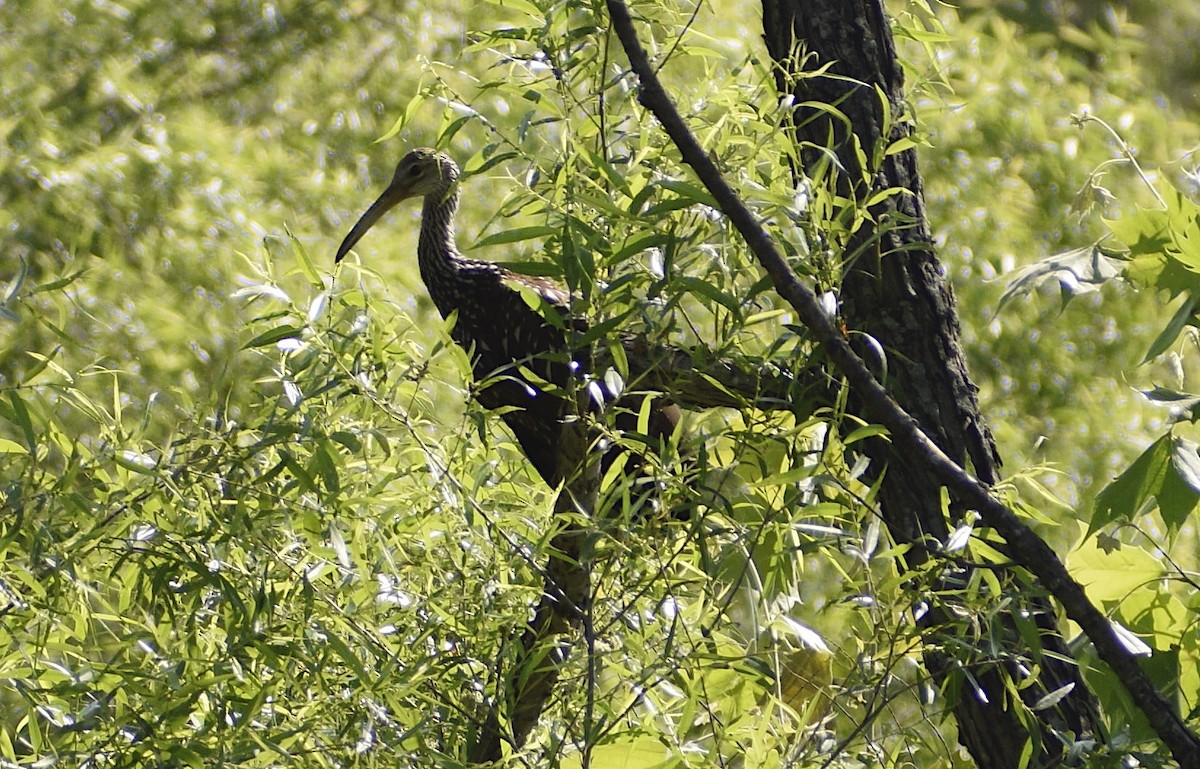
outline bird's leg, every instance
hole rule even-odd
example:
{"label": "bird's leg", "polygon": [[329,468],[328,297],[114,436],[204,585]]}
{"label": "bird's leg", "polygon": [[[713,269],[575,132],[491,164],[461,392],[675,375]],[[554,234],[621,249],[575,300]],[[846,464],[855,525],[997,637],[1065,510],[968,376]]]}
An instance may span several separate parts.
{"label": "bird's leg", "polygon": [[[558,472],[566,479],[556,498],[554,513],[563,528],[552,538],[549,558],[544,571],[544,591],[531,622],[527,625],[518,642],[517,657],[505,684],[507,690],[496,702],[507,701],[513,744],[517,749],[522,746],[543,712],[557,682],[560,667],[567,657],[570,641],[565,637],[574,628],[589,627],[591,594],[588,538],[594,536],[587,524],[595,515],[600,482],[601,452],[589,419],[577,415],[586,413],[587,389],[570,386],[575,402],[575,414],[568,417],[561,425]],[[499,761],[501,736],[495,704],[482,726],[470,759],[475,762]]]}

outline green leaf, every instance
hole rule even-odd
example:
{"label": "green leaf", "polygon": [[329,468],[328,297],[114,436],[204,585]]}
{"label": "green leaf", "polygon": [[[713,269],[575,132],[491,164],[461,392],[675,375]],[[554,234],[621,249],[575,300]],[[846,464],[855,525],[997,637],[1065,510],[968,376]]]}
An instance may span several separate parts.
{"label": "green leaf", "polygon": [[612,365],[620,376],[624,379],[629,379],[629,367],[628,358],[623,344],[620,339],[610,337],[606,339],[608,351],[612,358]]}
{"label": "green leaf", "polygon": [[615,265],[634,255],[644,252],[652,248],[663,246],[670,240],[669,236],[663,233],[655,232],[642,232],[627,239],[620,249],[612,254],[610,263]]}
{"label": "green leaf", "polygon": [[6,305],[12,301],[19,293],[25,282],[28,275],[28,261],[22,256],[18,261],[18,270],[16,275],[8,284],[0,300],[0,305]]}
{"label": "green leaf", "polygon": [[1157,387],[1141,391],[1142,395],[1153,404],[1169,406],[1173,421],[1187,420],[1193,422],[1200,420],[1200,394],[1184,392],[1161,387]]}
{"label": "green leaf", "polygon": [[288,235],[291,241],[292,251],[299,265],[301,271],[310,284],[313,288],[324,289],[324,282],[320,273],[309,256],[302,242],[288,231]]}
{"label": "green leaf", "polygon": [[[589,766],[593,769],[663,769],[681,764],[660,741],[647,738],[626,738],[620,741],[595,746],[591,749]],[[566,769],[575,769],[583,766],[581,754],[574,754],[563,759],[560,765]]]}
{"label": "green leaf", "polygon": [[403,112],[397,119],[389,130],[375,140],[375,143],[380,143],[388,140],[399,134],[403,129],[415,116],[425,100],[425,96],[421,88],[418,87],[417,93],[409,100]]}
{"label": "green leaf", "polygon": [[25,439],[29,451],[34,451],[37,445],[35,433],[29,412],[24,402],[16,390],[11,390],[7,393],[11,410],[4,413],[5,418],[20,428]]}
{"label": "green leaf", "polygon": [[309,464],[310,475],[315,469],[315,475],[319,475],[325,488],[330,494],[335,495],[341,491],[341,484],[334,458],[328,448],[328,441],[322,440],[315,449]]}
{"label": "green leaf", "polygon": [[1125,599],[1132,593],[1153,584],[1164,575],[1163,566],[1158,560],[1141,548],[1127,546],[1108,552],[1102,549],[1096,538],[1089,538],[1072,551],[1067,559],[1068,571],[1085,589],[1090,599],[1104,606]]}
{"label": "green leaf", "polygon": [[705,205],[719,211],[720,207],[718,203],[707,190],[685,181],[672,179],[658,181],[658,185],[682,196],[692,202]]}
{"label": "green leaf", "polygon": [[1185,268],[1194,273],[1200,273],[1200,226],[1194,218],[1178,226],[1172,227],[1171,232],[1173,249],[1171,253]]}
{"label": "green leaf", "polygon": [[1171,457],[1171,469],[1158,496],[1159,509],[1165,523],[1172,534],[1177,533],[1188,521],[1200,502],[1200,456],[1197,452],[1197,445],[1190,441],[1180,438],[1175,440]]}
{"label": "green leaf", "polygon": [[472,246],[472,250],[489,246],[514,243],[541,237],[553,236],[560,232],[558,228],[545,225],[538,225],[511,229],[491,234],[479,240]]}
{"label": "green leaf", "polygon": [[886,150],[885,154],[889,156],[891,155],[898,154],[902,152],[919,146],[919,142],[910,136],[904,136],[889,145]]}
{"label": "green leaf", "polygon": [[334,651],[353,672],[360,685],[365,686],[372,680],[358,657],[354,652],[338,634],[334,628],[324,630],[325,640]]}
{"label": "green leaf", "polygon": [[865,205],[868,207],[873,207],[886,200],[892,197],[905,194],[907,190],[903,188],[891,187],[875,193],[868,200]]}
{"label": "green leaf", "polygon": [[463,115],[457,117],[444,125],[439,131],[438,146],[449,146],[455,135],[471,120],[476,116],[473,115]]}
{"label": "green leaf", "polygon": [[758,489],[791,485],[813,476],[815,471],[812,467],[803,466],[792,468],[788,470],[768,476],[753,483],[752,487]]}
{"label": "green leaf", "polygon": [[130,450],[123,450],[116,453],[113,458],[117,465],[134,472],[144,474],[153,473],[158,464],[157,460],[153,457],[142,452]]}
{"label": "green leaf", "polygon": [[1165,352],[1176,340],[1184,327],[1192,323],[1196,313],[1197,303],[1200,299],[1200,294],[1190,294],[1174,314],[1171,319],[1151,344],[1141,362],[1143,365]]}
{"label": "green leaf", "polygon": [[850,433],[844,440],[845,445],[849,446],[863,439],[889,435],[888,429],[881,425],[869,424],[857,428]]}
{"label": "green leaf", "polygon": [[1187,521],[1200,502],[1200,461],[1195,444],[1168,433],[1154,443],[1126,470],[1100,493],[1089,528],[1089,534],[1114,521],[1133,521],[1152,502],[1156,503],[1164,521],[1172,532],[1178,531]]}
{"label": "green leaf", "polygon": [[742,326],[745,328],[789,315],[788,311],[783,309],[774,309],[753,314],[747,317]]}
{"label": "green leaf", "polygon": [[498,148],[494,143],[486,146],[470,158],[463,166],[463,173],[468,176],[483,173],[502,162],[518,156],[516,152],[512,151],[496,152]]}
{"label": "green leaf", "polygon": [[1166,198],[1167,209],[1139,209],[1134,213],[1115,220],[1104,220],[1111,232],[1128,250],[1130,259],[1125,275],[1139,286],[1168,291],[1172,295],[1200,290],[1200,231],[1200,209],[1177,190]]}
{"label": "green leaf", "polygon": [[1150,498],[1158,494],[1170,469],[1171,457],[1173,450],[1173,437],[1168,434],[1157,440],[1136,459],[1133,464],[1098,494],[1093,515],[1089,525],[1089,534],[1116,520],[1132,520]]}
{"label": "green leaf", "polygon": [[1168,214],[1165,210],[1138,208],[1135,212],[1117,219],[1103,219],[1110,232],[1133,256],[1162,254],[1170,240]]}
{"label": "green leaf", "polygon": [[[48,368],[61,377],[69,384],[74,384],[74,377],[50,357],[33,351],[26,351],[27,355],[39,362],[31,370],[27,372],[25,382],[27,383],[31,382],[44,370]],[[56,348],[54,352],[55,356],[59,353],[61,348]]]}
{"label": "green leaf", "polygon": [[285,325],[271,329],[258,335],[243,345],[241,349],[250,349],[272,345],[284,339],[300,338],[305,329],[300,326]]}
{"label": "green leaf", "polygon": [[28,449],[13,441],[5,438],[0,438],[0,454],[27,454],[29,453]]}
{"label": "green leaf", "polygon": [[932,31],[924,28],[911,25],[903,26],[903,35],[919,42],[934,43],[941,43],[950,42],[956,40],[955,36],[945,32],[939,31]]}
{"label": "green leaf", "polygon": [[544,19],[545,15],[537,5],[529,0],[484,0],[490,4],[505,8],[516,10],[538,20]]}
{"label": "green leaf", "polygon": [[587,234],[580,231],[580,224],[575,217],[568,217],[562,226],[560,238],[561,246],[561,263],[568,288],[573,292],[579,291],[585,299],[590,298],[595,282],[596,270],[593,254],[586,241],[578,238],[576,234]]}
{"label": "green leaf", "polygon": [[703,279],[689,276],[680,276],[673,281],[677,286],[686,291],[708,299],[723,306],[735,314],[740,314],[740,304],[737,298],[719,289]]}
{"label": "green leaf", "polygon": [[610,334],[622,325],[632,309],[625,313],[608,318],[591,325],[584,333],[572,340],[577,347],[582,349],[602,339],[608,338]]}
{"label": "green leaf", "polygon": [[629,183],[625,176],[614,168],[608,160],[598,154],[585,144],[581,142],[573,142],[573,146],[580,150],[587,160],[589,166],[600,172],[611,185],[626,195],[630,195]]}
{"label": "green leaf", "polygon": [[43,284],[34,287],[29,293],[33,295],[42,293],[55,291],[73,283],[83,275],[85,271],[81,269],[65,277]]}

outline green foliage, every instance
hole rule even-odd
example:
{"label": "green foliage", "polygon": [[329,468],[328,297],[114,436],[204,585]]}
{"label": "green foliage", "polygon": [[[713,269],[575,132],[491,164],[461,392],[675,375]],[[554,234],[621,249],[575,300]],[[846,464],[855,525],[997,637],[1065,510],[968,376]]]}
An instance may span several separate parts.
{"label": "green foliage", "polygon": [[[1172,694],[1182,713],[1196,713],[1200,670],[1200,649],[1195,632],[1196,583],[1188,576],[1195,556],[1190,542],[1181,546],[1181,538],[1195,539],[1193,516],[1200,502],[1200,452],[1196,443],[1181,435],[1195,419],[1200,395],[1157,385],[1141,392],[1148,403],[1170,408],[1170,427],[1096,496],[1085,540],[1071,556],[1072,573],[1087,587],[1089,597],[1109,611],[1131,653],[1148,657],[1145,664],[1163,690]],[[1194,343],[1176,345],[1181,333],[1188,328],[1193,341],[1200,319],[1195,312],[1200,286],[1200,207],[1175,188],[1160,193],[1125,141],[1103,120],[1085,113],[1078,122],[1100,124],[1114,139],[1122,164],[1128,165],[1157,201],[1155,206],[1129,206],[1119,215],[1102,220],[1108,234],[1095,245],[1048,257],[1013,274],[1005,299],[1011,299],[1052,280],[1061,283],[1065,300],[1115,281],[1162,298],[1162,305],[1182,296],[1178,309],[1165,321],[1139,362],[1144,365],[1169,353],[1181,385],[1193,364]],[[1132,743],[1153,739],[1153,733],[1119,686],[1092,666],[1088,680],[1112,716],[1123,713],[1117,741]],[[1116,203],[1120,199],[1097,184],[1110,163],[1100,164],[1083,189],[1103,191],[1099,198]],[[1187,553],[1187,560],[1177,561],[1176,552]]]}
{"label": "green foliage", "polygon": [[[1148,66],[1159,46],[1151,31],[1123,21],[1119,35],[1098,31],[1088,38],[1093,52],[1080,57],[1054,39],[992,13],[974,13],[961,20],[945,18],[947,31],[959,41],[940,50],[935,63],[910,65],[910,84],[930,86],[915,93],[921,123],[931,134],[929,149],[921,155],[929,214],[959,300],[968,358],[1007,467],[1045,464],[1062,471],[1044,479],[1052,491],[1073,505],[1086,509],[1103,485],[1143,449],[1162,420],[1130,387],[1147,390],[1165,377],[1161,367],[1135,368],[1158,331],[1163,310],[1150,294],[1119,293],[1111,283],[1064,306],[1055,301],[1000,303],[1005,275],[1050,255],[1067,252],[1097,240],[1105,229],[1098,217],[1084,218],[1079,213],[1097,207],[1105,215],[1156,202],[1131,166],[1122,159],[1128,146],[1176,176],[1187,167],[1178,154],[1200,142],[1195,120],[1147,88]],[[1110,122],[1125,139],[1121,141],[1095,123],[1077,120],[1085,112]],[[1120,200],[1105,204],[1102,184],[1120,191]],[[1089,280],[1082,273],[1064,289],[1072,292]],[[1115,366],[1124,370],[1124,377],[1103,376]]]}
{"label": "green foliage", "polygon": [[[550,499],[499,422],[470,401],[467,356],[449,341],[413,270],[414,214],[399,211],[334,275],[330,263],[338,239],[408,145],[439,145],[459,157],[466,172],[460,244],[519,270],[563,279],[599,340],[615,328],[705,346],[706,354],[792,361],[810,352],[726,223],[643,111],[597,4],[506,0],[471,7],[437,1],[412,9],[307,2],[176,7],[149,3],[0,6],[0,51],[2,104],[0,359],[0,761],[127,765],[456,766],[513,660],[513,644],[539,594],[554,527]],[[652,514],[630,521],[626,490],[609,478],[610,518],[589,522],[594,565],[591,645],[572,650],[561,688],[522,761],[583,766],[792,765],[820,762],[957,765],[938,718],[952,694],[931,691],[911,610],[938,601],[979,628],[1005,607],[974,584],[958,595],[934,594],[924,574],[899,574],[853,446],[876,429],[840,430],[837,409],[813,417],[745,410],[695,414],[690,475],[667,453]],[[1160,155],[1180,140],[1144,93],[1126,50],[1106,82],[1023,41],[996,17],[937,27],[905,14],[903,30],[932,139],[926,167],[931,209],[952,250],[976,243],[980,257],[957,272],[966,307],[994,307],[997,291],[975,279],[995,274],[1007,256],[1054,251],[1083,232],[1063,225],[1068,194],[1103,150],[1080,142],[1078,159],[1057,151],[1066,103],[1100,90],[1100,109],[1136,111],[1139,147]],[[638,4],[647,41],[706,147],[777,234],[798,269],[824,284],[836,279],[836,241],[862,212],[841,210],[818,188],[796,198],[770,69],[746,42],[758,39],[754,9],[725,3],[690,16],[669,5]],[[1104,340],[1078,315],[1057,332],[1091,340],[1079,351],[1048,350],[1013,327],[1054,328],[1034,304],[1009,302],[994,335],[978,310],[964,317],[1009,451],[1047,419],[1078,426],[1120,399],[1040,408],[1054,375],[1082,380],[1103,360],[1147,349],[1147,338]],[[1132,591],[1108,598],[1118,619],[1170,657],[1181,691],[1193,680],[1194,639],[1177,604]],[[1081,486],[1113,467],[1099,437],[1068,432],[1057,456]],[[933,115],[928,85],[945,77],[964,109]],[[1032,94],[1021,118],[986,94],[1003,86]],[[986,215],[995,198],[991,157],[1014,204]],[[962,529],[966,557],[1001,561],[1001,557]],[[614,369],[595,374],[635,388],[614,349]],[[1120,569],[1096,556],[1084,568]],[[1042,490],[1032,473],[1015,483]]]}
{"label": "green foliage", "polygon": [[1177,533],[1187,521],[1200,499],[1200,460],[1195,443],[1168,435],[1155,442],[1120,476],[1100,493],[1091,525],[1092,532],[1118,520],[1134,520],[1150,502],[1156,503],[1171,534]]}
{"label": "green foliage", "polygon": [[[1188,580],[1172,562],[1165,563],[1145,548],[1123,544],[1115,537],[1101,535],[1082,544],[1070,557],[1069,564],[1074,575],[1084,585],[1090,599],[1109,612],[1131,652],[1142,656],[1142,665],[1183,714],[1195,713],[1200,683],[1200,648],[1195,631],[1195,597],[1183,595]],[[1089,647],[1083,651],[1085,679],[1101,700],[1114,726],[1118,744],[1148,743],[1155,738],[1144,717],[1130,701],[1127,694],[1110,675],[1106,675]]]}
{"label": "green foliage", "polygon": [[[2,306],[11,334],[3,356],[4,543],[0,758],[21,763],[50,759],[118,765],[439,764],[460,761],[539,588],[553,527],[548,501],[513,442],[466,397],[466,358],[434,320],[407,259],[378,259],[380,240],[332,283],[324,265],[343,226],[384,168],[354,157],[387,130],[461,154],[469,197],[462,226],[481,248],[510,247],[508,262],[571,284],[598,335],[618,326],[753,354],[802,350],[704,193],[681,172],[621,78],[611,78],[612,45],[594,16],[565,4],[503,4],[479,13],[463,71],[429,60],[402,67],[386,54],[395,20],[319,7],[163,10],[146,6],[110,18],[91,6],[22,21],[43,31],[2,52],[9,66],[33,55],[31,86],[5,86],[17,119],[10,143],[21,155],[2,182],[15,259]],[[661,756],[805,753],[817,744],[795,736],[800,713],[815,710],[823,667],[799,664],[809,643],[786,621],[802,579],[829,572],[865,494],[844,467],[826,468],[821,423],[714,413],[701,422],[707,490],[665,473],[660,505],[710,511],[704,525],[653,524],[632,534],[596,523],[596,644],[619,652],[574,656],[563,675],[568,685],[532,749],[551,756],[657,747]],[[729,45],[682,32],[685,19],[663,10],[655,32],[671,44],[715,152],[760,190],[767,213],[782,216],[792,197],[769,191],[787,173],[761,64],[728,68]],[[99,91],[120,104],[121,127],[93,129]],[[449,61],[450,24],[424,50]],[[796,529],[811,499],[823,500],[811,531]],[[876,621],[852,611],[837,624],[857,623],[862,638]],[[74,23],[92,31],[74,38],[59,33]],[[778,691],[777,670],[787,670],[788,697]]]}

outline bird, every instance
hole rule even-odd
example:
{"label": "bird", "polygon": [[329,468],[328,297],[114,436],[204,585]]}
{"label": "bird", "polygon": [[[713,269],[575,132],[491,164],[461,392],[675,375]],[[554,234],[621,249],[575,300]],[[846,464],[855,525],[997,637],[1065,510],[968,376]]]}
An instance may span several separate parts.
{"label": "bird", "polygon": [[[419,273],[433,302],[443,319],[455,317],[450,337],[471,356],[472,374],[479,387],[475,398],[488,410],[498,410],[538,475],[553,489],[568,479],[559,459],[563,422],[577,413],[570,397],[572,378],[586,376],[591,351],[571,348],[571,340],[587,330],[586,320],[570,313],[571,293],[547,278],[517,273],[490,261],[467,258],[457,248],[453,223],[460,200],[460,168],[447,153],[430,148],[411,149],[399,162],[386,189],[353,226],[336,252],[335,263],[339,263],[386,213],[405,200],[424,198],[416,257]],[[680,409],[666,398],[658,398],[651,413],[649,436],[651,444],[669,437],[681,419]],[[635,427],[640,401],[616,410],[616,428],[623,431]],[[601,467],[609,467],[615,455],[611,449],[606,453]],[[605,398],[617,399],[605,391]]]}

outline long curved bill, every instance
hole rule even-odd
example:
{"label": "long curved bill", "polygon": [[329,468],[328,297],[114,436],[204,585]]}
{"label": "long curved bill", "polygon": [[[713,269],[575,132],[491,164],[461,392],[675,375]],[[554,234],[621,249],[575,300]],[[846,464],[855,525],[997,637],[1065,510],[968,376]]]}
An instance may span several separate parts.
{"label": "long curved bill", "polygon": [[361,217],[347,235],[341,244],[335,257],[335,263],[340,262],[344,257],[379,219],[393,207],[410,196],[407,190],[397,185],[393,182]]}

